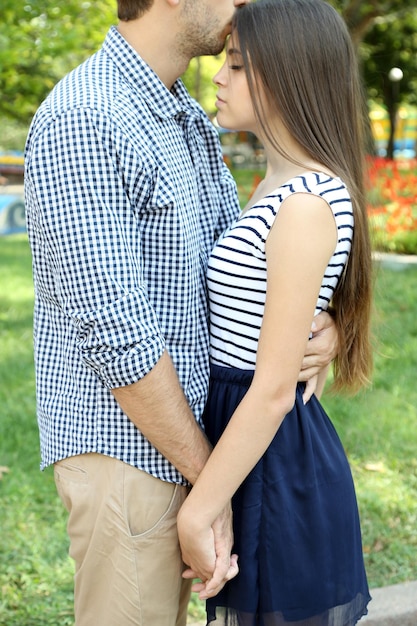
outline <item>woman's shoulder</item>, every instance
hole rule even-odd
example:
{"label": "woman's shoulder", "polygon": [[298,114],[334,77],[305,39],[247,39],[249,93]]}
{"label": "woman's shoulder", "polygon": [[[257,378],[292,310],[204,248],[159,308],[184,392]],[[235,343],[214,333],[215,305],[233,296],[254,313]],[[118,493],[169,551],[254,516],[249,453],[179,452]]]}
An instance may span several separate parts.
{"label": "woman's shoulder", "polygon": [[340,177],[336,175],[321,171],[309,170],[295,176],[282,185],[280,189],[297,192],[316,193],[320,194],[329,190],[334,190],[347,191],[346,185]]}

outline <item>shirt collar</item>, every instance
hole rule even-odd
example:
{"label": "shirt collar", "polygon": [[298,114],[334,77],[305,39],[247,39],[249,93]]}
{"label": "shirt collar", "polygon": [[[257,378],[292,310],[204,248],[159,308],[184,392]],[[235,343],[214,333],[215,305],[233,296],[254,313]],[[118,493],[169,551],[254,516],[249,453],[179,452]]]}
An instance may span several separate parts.
{"label": "shirt collar", "polygon": [[202,113],[200,107],[189,95],[182,81],[178,79],[169,91],[157,75],[150,67],[130,45],[118,31],[116,27],[112,25],[103,44],[103,51],[110,56],[125,80],[129,82],[133,90],[138,92],[151,110],[162,119],[172,118],[183,112],[187,113],[193,116],[198,116]]}

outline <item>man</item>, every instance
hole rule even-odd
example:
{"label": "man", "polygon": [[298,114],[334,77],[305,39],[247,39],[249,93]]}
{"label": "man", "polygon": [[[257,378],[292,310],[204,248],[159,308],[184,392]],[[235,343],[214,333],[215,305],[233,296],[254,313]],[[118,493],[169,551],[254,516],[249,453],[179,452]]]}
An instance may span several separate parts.
{"label": "man", "polygon": [[[34,327],[38,414],[43,468],[54,463],[57,489],[69,513],[70,553],[75,562],[75,613],[77,626],[185,626],[190,583],[182,579],[183,567],[176,532],[176,513],[211,452],[200,425],[208,384],[208,342],[205,282],[206,259],[214,240],[239,211],[235,185],[223,162],[215,129],[178,80],[193,56],[220,53],[230,28],[231,16],[240,0],[118,0],[119,26],[110,30],[101,50],[60,82],[38,110],[27,141],[25,183],[28,231],[32,250],[36,300]],[[213,529],[217,542],[217,560],[213,568],[213,587],[219,587],[238,570],[230,559],[231,537],[229,511],[225,511]],[[333,356],[335,331],[329,329],[319,356],[307,357],[305,379]]]}

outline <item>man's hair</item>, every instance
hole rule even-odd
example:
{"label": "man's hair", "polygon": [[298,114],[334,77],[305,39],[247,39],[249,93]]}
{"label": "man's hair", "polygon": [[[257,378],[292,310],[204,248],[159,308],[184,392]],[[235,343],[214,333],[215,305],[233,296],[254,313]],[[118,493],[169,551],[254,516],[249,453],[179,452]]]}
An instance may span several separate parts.
{"label": "man's hair", "polygon": [[[371,302],[371,257],[364,189],[364,101],[355,50],[345,23],[336,10],[323,0],[258,0],[241,7],[233,16],[232,34],[237,34],[237,44],[241,52],[255,111],[264,134],[270,138],[276,149],[287,157],[276,139],[262,103],[268,101],[268,107],[276,113],[291,134],[310,157],[338,175],[346,184],[352,200],[355,226],[351,254],[333,298],[336,324],[339,330],[340,350],[335,362],[335,389],[346,388],[354,390],[369,380],[372,361],[369,333]],[[267,97],[262,101],[258,95],[263,92]]]}
{"label": "man's hair", "polygon": [[124,21],[128,21],[136,19],[142,15],[148,10],[149,10],[153,3],[153,0],[118,0],[118,16],[119,20]]}

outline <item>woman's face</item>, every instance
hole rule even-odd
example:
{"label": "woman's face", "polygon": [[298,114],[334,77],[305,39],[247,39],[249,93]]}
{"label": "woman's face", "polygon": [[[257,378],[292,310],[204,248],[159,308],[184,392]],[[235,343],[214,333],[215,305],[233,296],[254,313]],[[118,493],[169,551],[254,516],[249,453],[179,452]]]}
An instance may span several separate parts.
{"label": "woman's face", "polygon": [[218,110],[217,117],[217,121],[220,126],[232,130],[243,130],[252,132],[256,134],[258,126],[252,101],[249,90],[247,78],[243,64],[242,56],[240,52],[237,37],[232,35],[229,39],[226,46],[226,60],[218,73],[214,76],[213,80],[218,88],[215,105]]}

